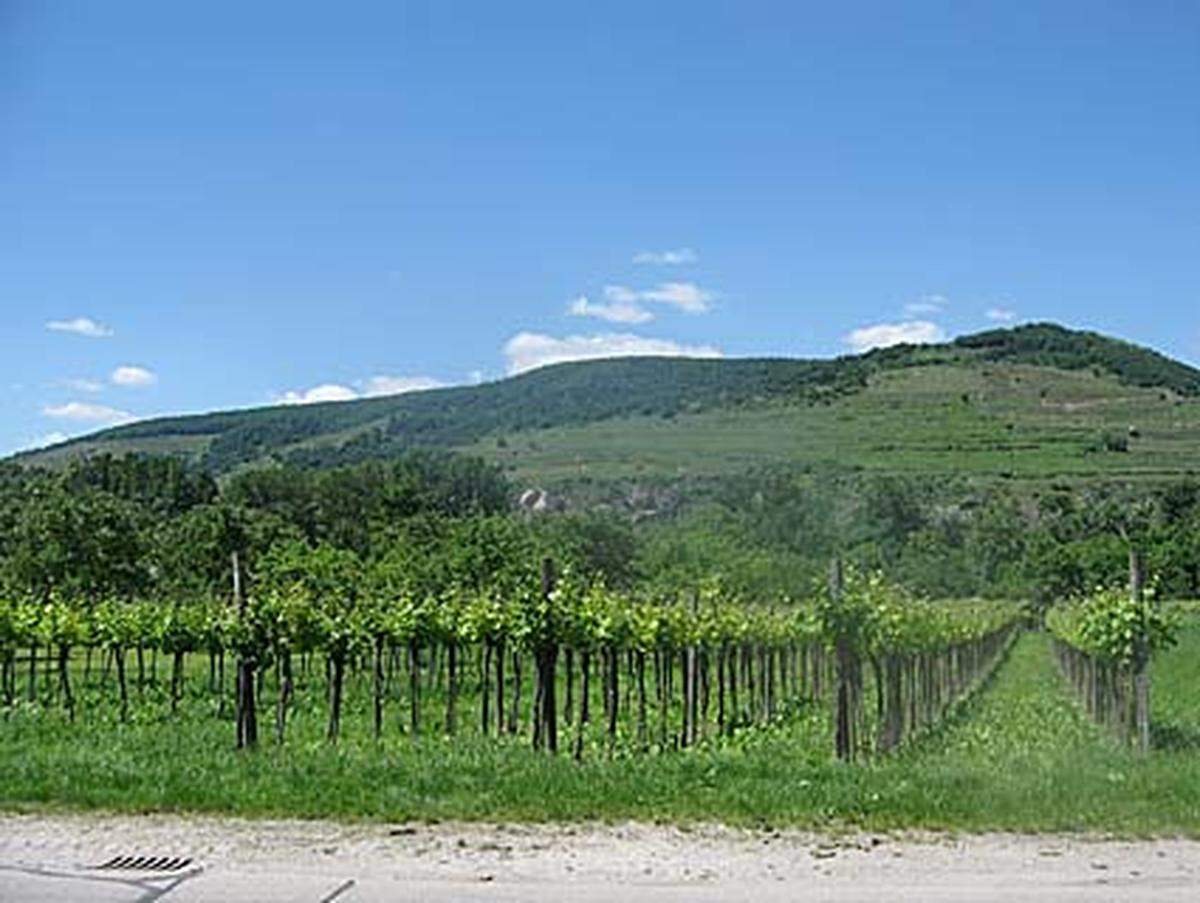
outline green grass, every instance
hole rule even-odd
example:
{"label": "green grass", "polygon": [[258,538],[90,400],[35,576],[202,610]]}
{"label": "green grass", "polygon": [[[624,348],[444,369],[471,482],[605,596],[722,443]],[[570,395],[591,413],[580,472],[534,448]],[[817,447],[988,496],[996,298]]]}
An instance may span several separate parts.
{"label": "green grass", "polygon": [[[54,713],[19,709],[1,723],[0,804],[10,808],[99,808],[122,811],[182,811],[373,820],[456,819],[501,821],[530,820],[639,819],[827,828],[1083,831],[1200,836],[1200,759],[1191,748],[1165,748],[1141,762],[1086,721],[1067,693],[1052,661],[1045,637],[1031,634],[1020,639],[991,683],[933,733],[915,741],[893,758],[861,767],[830,762],[828,726],[822,713],[812,709],[776,728],[743,732],[734,741],[681,753],[607,759],[595,748],[583,764],[535,755],[522,745],[463,737],[451,743],[433,736],[413,741],[391,729],[380,744],[369,737],[362,701],[346,715],[347,737],[335,748],[320,740],[324,709],[318,698],[303,698],[286,746],[246,755],[230,750],[232,727],[195,698],[186,718],[172,723],[163,705],[135,707],[135,721],[121,726],[102,708],[73,728]],[[1188,655],[1180,649],[1180,665],[1165,657],[1156,671],[1156,716],[1171,717],[1171,698],[1190,695]]]}
{"label": "green grass", "polygon": [[1200,619],[1191,618],[1180,634],[1178,646],[1158,655],[1153,662],[1151,674],[1152,687],[1151,696],[1153,744],[1160,749],[1200,755]]}

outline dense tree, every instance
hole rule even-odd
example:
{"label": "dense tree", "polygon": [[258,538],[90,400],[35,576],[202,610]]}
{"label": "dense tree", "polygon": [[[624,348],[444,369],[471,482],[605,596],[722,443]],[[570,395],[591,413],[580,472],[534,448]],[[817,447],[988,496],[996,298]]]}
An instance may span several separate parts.
{"label": "dense tree", "polygon": [[487,516],[508,510],[512,492],[499,470],[475,459],[423,452],[409,454],[393,462],[374,462],[328,470],[303,469],[289,466],[251,470],[233,479],[224,495],[235,504],[270,513],[295,526],[310,543],[325,542],[369,555],[373,534],[421,513],[448,517]]}
{"label": "dense tree", "polygon": [[0,468],[0,568],[11,591],[47,600],[56,589],[101,598],[227,599],[231,590],[231,556],[237,552],[247,584],[253,590],[263,556],[276,546],[295,541],[353,552],[366,568],[385,559],[432,600],[443,600],[453,587],[494,587],[512,569],[533,568],[546,555],[587,583],[597,578],[614,590],[653,586],[695,587],[714,573],[748,599],[805,592],[835,553],[868,569],[884,569],[916,591],[931,596],[981,596],[1053,601],[1124,580],[1130,543],[1141,549],[1163,595],[1200,596],[1200,487],[1193,480],[1155,486],[1117,484],[1026,493],[1010,487],[953,480],[788,468],[759,469],[724,483],[678,512],[639,523],[610,510],[517,514],[503,474],[479,461],[440,454],[414,453],[394,462],[374,462],[322,471],[279,466],[249,471],[228,480],[221,492],[174,461],[104,458],[57,472]]}
{"label": "dense tree", "polygon": [[38,484],[24,496],[6,541],[7,569],[14,585],[42,599],[58,588],[97,598],[110,595],[131,598],[149,586],[152,576],[149,554],[149,517],[145,510],[105,492],[87,489],[73,491],[63,484]]}
{"label": "dense tree", "polygon": [[608,512],[581,512],[540,519],[539,524],[542,543],[548,553],[565,562],[569,562],[579,573],[602,578],[609,587],[625,589],[633,586],[639,578],[637,563],[638,545],[637,537],[630,520]]}
{"label": "dense tree", "polygon": [[106,453],[70,461],[64,475],[65,484],[72,489],[92,488],[135,503],[156,513],[174,516],[198,505],[211,503],[217,497],[218,487],[211,475],[187,466],[180,458],[163,456],[129,455],[119,457]]}

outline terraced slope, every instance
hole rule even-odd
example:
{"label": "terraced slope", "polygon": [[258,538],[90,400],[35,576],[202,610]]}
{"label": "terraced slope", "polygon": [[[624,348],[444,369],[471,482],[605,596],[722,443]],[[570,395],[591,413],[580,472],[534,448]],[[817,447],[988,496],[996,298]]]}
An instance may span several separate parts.
{"label": "terraced slope", "polygon": [[971,473],[1002,479],[1036,480],[1155,479],[1200,471],[1200,401],[1166,391],[1125,386],[1112,376],[1021,365],[999,364],[982,366],[933,365],[881,372],[870,378],[866,388],[828,404],[780,404],[683,414],[668,418],[635,417],[493,437],[461,448],[507,467],[519,483],[555,483],[682,477],[710,477],[768,463],[847,467],[895,473]]}
{"label": "terraced slope", "polygon": [[349,402],[236,411],[146,421],[108,430],[21,458],[33,464],[101,451],[182,455],[216,473],[274,460],[323,465],[390,457],[414,447],[458,448],[498,461],[524,481],[545,484],[637,477],[663,479],[740,472],[748,465],[779,461],[913,472],[974,472],[1006,477],[1170,476],[1188,472],[1200,462],[1200,371],[1146,349],[1098,335],[1041,324],[966,336],[946,345],[895,348],[831,360],[635,358],[556,365],[494,383]]}

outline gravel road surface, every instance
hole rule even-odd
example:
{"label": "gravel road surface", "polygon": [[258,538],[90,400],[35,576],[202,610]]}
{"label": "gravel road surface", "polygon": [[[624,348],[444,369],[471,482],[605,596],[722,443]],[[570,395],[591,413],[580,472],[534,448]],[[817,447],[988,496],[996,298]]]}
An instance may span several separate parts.
{"label": "gravel road surface", "polygon": [[[365,901],[561,901],[607,903],[626,901],[888,901],[1191,901],[1200,900],[1200,843],[1184,840],[1126,841],[1048,836],[855,835],[829,838],[796,831],[758,832],[708,826],[689,829],[641,824],[561,826],[474,824],[349,825],[306,821],[255,821],[199,817],[75,815],[0,815],[0,901],[128,901],[134,903],[209,901],[308,901],[322,903]],[[97,868],[114,861],[133,868]]]}

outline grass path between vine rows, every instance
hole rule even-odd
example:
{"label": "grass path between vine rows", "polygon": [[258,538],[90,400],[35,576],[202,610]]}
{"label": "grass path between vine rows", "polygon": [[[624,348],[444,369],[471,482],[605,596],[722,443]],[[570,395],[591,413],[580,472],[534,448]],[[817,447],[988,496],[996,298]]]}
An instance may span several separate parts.
{"label": "grass path between vine rows", "polygon": [[[1200,835],[1200,755],[1185,742],[1161,749],[1142,762],[1108,739],[1084,718],[1056,671],[1045,636],[1030,634],[1020,638],[990,684],[939,728],[888,760],[852,767],[830,762],[827,718],[818,712],[771,731],[746,732],[734,742],[682,754],[577,762],[534,755],[523,746],[486,741],[395,738],[378,743],[365,734],[350,733],[336,749],[303,732],[281,750],[268,745],[250,757],[231,751],[228,724],[212,718],[152,719],[121,725],[102,718],[72,726],[44,714],[18,713],[1,723],[0,808],[19,811],[100,809],[116,812],[177,812],[398,822],[440,820],[508,822],[655,821],[773,827],[1062,832],[1111,832],[1127,835]],[[1161,694],[1192,693],[1186,679],[1167,668],[1157,680]],[[1200,632],[1186,640],[1200,646]],[[1195,659],[1179,652],[1179,664]]]}
{"label": "grass path between vine rows", "polygon": [[[1028,634],[1021,638],[989,687],[970,702],[959,715],[890,766],[901,770],[911,763],[911,782],[922,785],[905,809],[922,815],[921,825],[978,830],[1114,832],[1127,835],[1200,834],[1200,757],[1187,748],[1158,749],[1143,761],[1111,739],[1086,718],[1054,664],[1045,635]],[[1165,708],[1176,694],[1193,693],[1174,673],[1185,659],[1182,655],[1161,664],[1156,673],[1158,695]],[[1184,645],[1200,647],[1200,630],[1187,634]]]}

